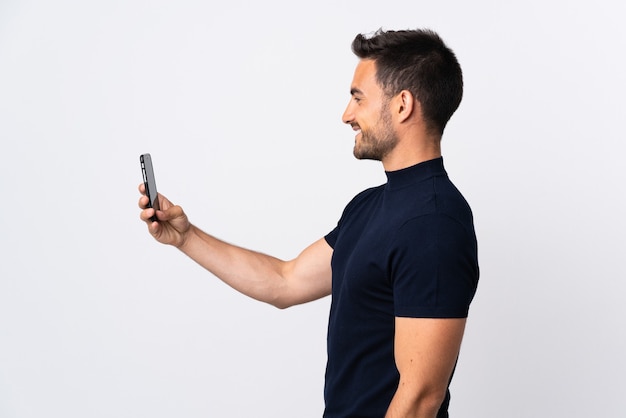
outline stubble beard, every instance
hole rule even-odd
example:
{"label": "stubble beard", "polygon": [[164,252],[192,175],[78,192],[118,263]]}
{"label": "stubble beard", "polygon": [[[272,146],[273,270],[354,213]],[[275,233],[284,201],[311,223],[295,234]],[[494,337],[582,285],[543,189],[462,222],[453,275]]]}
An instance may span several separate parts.
{"label": "stubble beard", "polygon": [[391,116],[385,107],[381,112],[377,123],[373,129],[367,131],[362,129],[361,134],[361,139],[355,143],[353,154],[358,159],[365,159],[381,161],[388,154],[394,149],[398,142],[398,138],[393,129],[391,120]]}

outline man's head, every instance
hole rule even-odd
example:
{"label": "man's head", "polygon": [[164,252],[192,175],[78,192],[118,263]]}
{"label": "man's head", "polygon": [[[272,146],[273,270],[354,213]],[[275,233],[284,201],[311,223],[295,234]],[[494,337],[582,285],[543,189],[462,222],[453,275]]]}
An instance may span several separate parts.
{"label": "man's head", "polygon": [[448,121],[461,102],[463,88],[462,71],[454,54],[434,31],[427,30],[378,31],[373,36],[357,35],[352,44],[352,51],[363,60],[373,60],[376,68],[376,79],[388,100],[405,90],[409,91],[420,104],[423,118],[431,133],[441,136]]}

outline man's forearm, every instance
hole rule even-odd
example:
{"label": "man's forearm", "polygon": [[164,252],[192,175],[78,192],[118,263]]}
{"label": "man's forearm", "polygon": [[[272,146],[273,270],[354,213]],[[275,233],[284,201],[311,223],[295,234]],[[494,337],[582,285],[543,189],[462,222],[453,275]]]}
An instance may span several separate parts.
{"label": "man's forearm", "polygon": [[277,306],[281,307],[280,297],[286,284],[285,278],[282,274],[286,263],[274,257],[229,244],[214,237],[204,232],[192,225],[186,235],[183,243],[178,248],[196,262],[236,290],[252,298]]}

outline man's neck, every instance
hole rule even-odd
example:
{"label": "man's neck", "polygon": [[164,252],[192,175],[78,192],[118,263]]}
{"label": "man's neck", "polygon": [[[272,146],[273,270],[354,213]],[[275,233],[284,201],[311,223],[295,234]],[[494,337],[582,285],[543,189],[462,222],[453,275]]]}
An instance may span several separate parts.
{"label": "man's neck", "polygon": [[413,143],[412,146],[402,146],[399,144],[388,154],[382,159],[383,166],[385,171],[394,171],[409,167],[420,163],[426,161],[441,157],[441,149],[438,141],[428,141],[427,143],[421,142],[421,146],[416,146],[417,144]]}

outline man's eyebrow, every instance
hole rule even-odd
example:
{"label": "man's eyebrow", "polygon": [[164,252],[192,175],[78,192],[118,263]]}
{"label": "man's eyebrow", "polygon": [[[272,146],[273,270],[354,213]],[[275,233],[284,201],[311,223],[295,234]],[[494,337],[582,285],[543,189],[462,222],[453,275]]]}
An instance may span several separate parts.
{"label": "man's eyebrow", "polygon": [[351,87],[350,94],[352,95],[359,94],[363,94],[363,93],[360,89],[353,87],[352,89]]}

